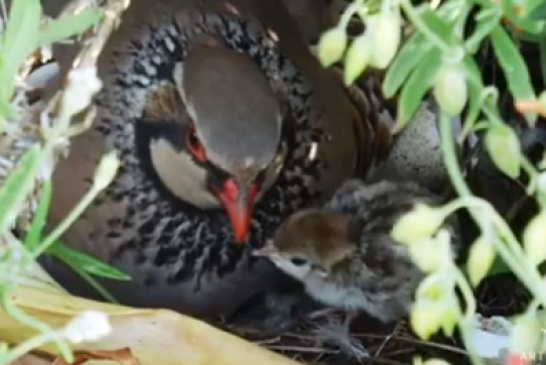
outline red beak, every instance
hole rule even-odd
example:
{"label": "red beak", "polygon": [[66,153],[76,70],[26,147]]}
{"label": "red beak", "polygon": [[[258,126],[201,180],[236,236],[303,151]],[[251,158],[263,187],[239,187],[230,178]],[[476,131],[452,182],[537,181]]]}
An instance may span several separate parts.
{"label": "red beak", "polygon": [[222,189],[216,191],[217,196],[229,216],[234,233],[235,243],[244,243],[247,238],[249,230],[253,207],[258,190],[254,184],[248,189],[241,189],[231,178],[223,183]]}

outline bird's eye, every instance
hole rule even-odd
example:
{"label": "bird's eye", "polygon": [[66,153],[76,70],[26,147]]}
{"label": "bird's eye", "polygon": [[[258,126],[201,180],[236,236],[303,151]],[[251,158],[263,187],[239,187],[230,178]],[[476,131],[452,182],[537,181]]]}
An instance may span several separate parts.
{"label": "bird's eye", "polygon": [[298,266],[302,266],[306,264],[307,262],[307,260],[300,258],[293,258],[290,260],[293,265]]}
{"label": "bird's eye", "polygon": [[203,147],[197,136],[195,129],[193,127],[188,129],[186,136],[186,141],[187,147],[191,154],[199,161],[204,162],[206,159]]}

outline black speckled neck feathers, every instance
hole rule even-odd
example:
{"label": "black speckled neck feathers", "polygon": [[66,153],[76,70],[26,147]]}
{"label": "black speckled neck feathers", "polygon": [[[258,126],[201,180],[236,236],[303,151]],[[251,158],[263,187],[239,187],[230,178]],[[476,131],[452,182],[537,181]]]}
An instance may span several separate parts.
{"label": "black speckled neck feathers", "polygon": [[[173,84],[172,76],[175,65],[185,59],[187,42],[199,33],[207,32],[221,36],[228,47],[249,54],[269,80],[278,79],[287,87],[289,115],[284,126],[284,137],[289,149],[284,168],[275,184],[265,195],[257,205],[252,218],[249,242],[251,246],[261,246],[265,238],[269,237],[282,219],[314,198],[317,193],[306,186],[306,181],[319,179],[321,160],[307,160],[312,143],[323,138],[320,131],[312,131],[307,122],[310,92],[306,82],[291,62],[280,54],[276,41],[254,23],[235,17],[229,19],[213,14],[204,14],[194,27],[181,29],[175,21],[163,23],[161,27],[142,25],[141,34],[135,34],[125,49],[113,52],[119,60],[112,68],[111,77],[96,101],[102,107],[97,128],[105,137],[106,141],[121,153],[122,164],[118,177],[105,193],[109,198],[119,202],[131,200],[126,218],[109,221],[110,237],[117,249],[112,260],[132,261],[144,267],[166,266],[170,269],[162,271],[166,277],[160,278],[151,275],[143,279],[149,283],[159,280],[175,284],[193,277],[212,273],[221,276],[233,270],[245,252],[244,248],[231,243],[230,223],[225,212],[220,210],[208,211],[200,210],[173,198],[159,183],[146,157],[138,148],[138,125],[147,96],[157,88]],[[138,239],[126,240],[123,236],[123,230],[138,229]]]}

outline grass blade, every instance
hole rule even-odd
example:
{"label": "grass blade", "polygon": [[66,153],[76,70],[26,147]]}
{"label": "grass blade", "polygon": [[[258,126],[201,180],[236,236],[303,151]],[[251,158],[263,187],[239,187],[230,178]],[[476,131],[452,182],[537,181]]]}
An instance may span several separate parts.
{"label": "grass blade", "polygon": [[13,170],[5,181],[0,191],[0,233],[11,227],[20,211],[21,206],[33,188],[35,181],[35,177],[40,164],[40,156],[41,150],[37,144],[29,148],[19,162],[17,167]]}

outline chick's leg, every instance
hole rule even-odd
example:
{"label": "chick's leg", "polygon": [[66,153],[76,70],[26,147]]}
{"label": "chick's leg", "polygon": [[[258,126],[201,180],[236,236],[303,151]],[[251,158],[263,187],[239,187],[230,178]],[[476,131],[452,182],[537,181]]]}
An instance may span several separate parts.
{"label": "chick's leg", "polygon": [[315,320],[323,318],[328,319],[326,320],[334,319],[338,316],[344,317],[343,324],[349,328],[354,320],[359,316],[361,312],[357,309],[349,310],[345,310],[333,307],[327,307],[310,313],[307,317],[310,320]]}
{"label": "chick's leg", "polygon": [[348,328],[350,328],[353,321],[360,315],[361,311],[357,309],[351,309],[353,310],[348,310],[345,315],[344,325]]}
{"label": "chick's leg", "polygon": [[359,360],[362,360],[369,357],[369,352],[358,339],[352,336],[350,329],[351,322],[360,314],[360,310],[350,310],[345,313],[345,317],[343,321],[336,320],[336,318],[328,315],[326,323],[317,324],[314,332],[318,343],[325,344],[325,343],[330,344],[338,348],[346,354]]}

